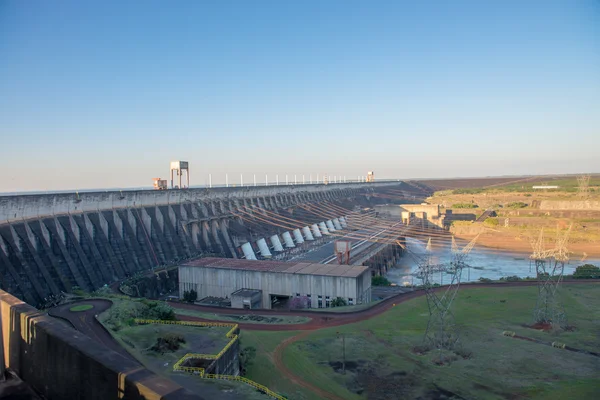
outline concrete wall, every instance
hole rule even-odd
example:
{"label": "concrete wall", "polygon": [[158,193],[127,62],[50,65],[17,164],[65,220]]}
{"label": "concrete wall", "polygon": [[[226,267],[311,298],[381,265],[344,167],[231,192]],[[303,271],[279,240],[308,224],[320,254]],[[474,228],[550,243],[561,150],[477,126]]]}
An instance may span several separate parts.
{"label": "concrete wall", "polygon": [[137,400],[180,399],[190,400],[203,398],[187,391],[174,383],[152,373],[139,364],[101,345],[58,320],[44,314],[4,291],[0,291],[0,310],[2,317],[3,348],[7,367],[16,372],[20,377],[48,400],[101,400],[120,399]]}
{"label": "concrete wall", "polygon": [[[272,212],[306,203],[313,204],[366,196],[379,188],[402,185],[401,182],[387,183],[282,186],[154,191],[144,191],[68,194],[0,196],[0,287],[33,305],[43,305],[48,297],[71,291],[75,286],[88,291],[160,265],[175,265],[178,261],[204,255],[236,258],[241,254],[238,246],[248,240],[247,236],[259,231],[265,222],[258,218],[259,211],[249,216],[250,211],[269,207]],[[253,217],[258,222],[251,224],[243,221]],[[244,220],[237,213],[246,209],[246,216]]]}
{"label": "concrete wall", "polygon": [[153,190],[133,191],[119,191],[22,195],[6,196],[0,196],[0,223],[36,219],[45,216],[72,214],[77,214],[107,210],[123,209],[192,203],[203,201],[212,201],[274,196],[279,195],[306,193],[316,194],[338,190],[350,190],[396,186],[400,182],[383,182],[381,183],[360,183],[319,185],[287,185],[254,187],[195,189],[157,191]]}
{"label": "concrete wall", "polygon": [[203,267],[195,267],[179,266],[179,284],[180,296],[183,296],[183,291],[193,289],[197,291],[199,299],[208,296],[223,297],[230,297],[232,292],[244,288],[263,290],[263,307],[270,308],[271,302],[270,295],[277,295],[294,297],[297,293],[303,296],[311,294],[312,307],[317,308],[317,296],[328,296],[332,299],[339,297],[346,299],[352,298],[355,304],[370,302],[370,290],[371,278],[368,270],[356,278],[302,274],[297,274],[226,269]]}

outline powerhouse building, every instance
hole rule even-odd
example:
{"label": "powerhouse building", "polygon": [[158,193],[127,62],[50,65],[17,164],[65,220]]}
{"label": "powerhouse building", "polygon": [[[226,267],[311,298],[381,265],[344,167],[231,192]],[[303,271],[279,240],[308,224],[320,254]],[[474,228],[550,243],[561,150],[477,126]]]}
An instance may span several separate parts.
{"label": "powerhouse building", "polygon": [[341,297],[350,305],[371,302],[371,274],[368,267],[362,266],[266,261],[222,258],[201,258],[189,261],[179,266],[179,294],[182,298],[185,291],[195,290],[198,294],[198,299],[209,297],[227,298],[232,299],[232,307],[241,308],[271,308],[275,306],[282,306],[295,297],[301,297],[313,308],[327,308],[335,298]]}

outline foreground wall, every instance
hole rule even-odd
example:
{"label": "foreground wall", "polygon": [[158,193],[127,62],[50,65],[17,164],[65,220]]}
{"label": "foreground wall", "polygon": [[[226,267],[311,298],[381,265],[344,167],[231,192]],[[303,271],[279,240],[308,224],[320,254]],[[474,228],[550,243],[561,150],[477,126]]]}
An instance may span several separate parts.
{"label": "foreground wall", "polygon": [[6,365],[20,376],[23,380],[49,400],[102,400],[119,399],[138,400],[179,399],[183,400],[202,399],[203,397],[192,394],[174,383],[152,373],[139,364],[101,345],[70,327],[63,322],[42,314],[37,310],[4,291],[0,291],[0,310],[2,317],[2,326],[3,346]]}

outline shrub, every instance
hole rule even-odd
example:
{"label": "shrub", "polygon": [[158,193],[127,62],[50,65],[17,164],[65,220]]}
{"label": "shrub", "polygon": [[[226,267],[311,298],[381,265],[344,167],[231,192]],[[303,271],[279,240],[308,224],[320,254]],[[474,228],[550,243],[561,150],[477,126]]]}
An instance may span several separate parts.
{"label": "shrub", "polygon": [[524,208],[528,207],[528,204],[523,202],[512,202],[507,204],[507,207],[515,209]]}
{"label": "shrub", "polygon": [[247,346],[242,349],[239,354],[241,374],[242,376],[246,374],[248,367],[252,365],[256,354],[256,348],[252,346]]}
{"label": "shrub", "polygon": [[173,352],[179,349],[181,343],[185,343],[185,339],[182,335],[171,333],[167,333],[163,336],[157,338],[156,343],[149,350],[162,354],[168,352]]}
{"label": "shrub", "polygon": [[483,192],[485,190],[481,188],[473,188],[469,189],[465,188],[460,188],[462,189],[457,189],[453,190],[453,194],[478,194]]}
{"label": "shrub", "polygon": [[290,304],[290,308],[293,309],[303,309],[308,308],[310,303],[310,299],[306,296],[301,296],[299,297],[295,297],[291,300]]}
{"label": "shrub", "polygon": [[334,307],[346,306],[347,304],[346,300],[345,299],[341,297],[337,297],[331,302],[331,306]]}
{"label": "shrub", "polygon": [[189,290],[191,291],[184,291],[183,296],[183,300],[187,302],[192,303],[196,301],[197,299],[197,292],[193,289]]}
{"label": "shrub", "polygon": [[473,203],[456,203],[452,205],[451,208],[462,209],[471,209],[478,208],[478,205]]}
{"label": "shrub", "polygon": [[486,226],[495,227],[499,225],[499,222],[497,218],[490,217],[485,220],[484,223]]}
{"label": "shrub", "polygon": [[523,279],[519,277],[515,275],[516,276],[510,276],[502,277],[498,280],[502,281],[513,282],[517,281],[521,281]]}
{"label": "shrub", "polygon": [[372,279],[372,286],[390,286],[391,283],[386,277],[382,276],[373,276]]}
{"label": "shrub", "polygon": [[595,266],[591,264],[585,264],[577,267],[574,274],[573,273],[573,278],[578,279],[596,279],[600,278],[600,268]]}

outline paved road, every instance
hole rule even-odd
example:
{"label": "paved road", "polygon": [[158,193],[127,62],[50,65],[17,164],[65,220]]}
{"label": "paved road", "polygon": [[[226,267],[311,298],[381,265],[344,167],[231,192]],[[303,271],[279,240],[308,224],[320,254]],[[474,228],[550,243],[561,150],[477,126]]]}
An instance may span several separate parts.
{"label": "paved road", "polygon": [[[113,304],[110,300],[98,299],[86,300],[66,304],[52,308],[48,313],[51,316],[64,319],[71,323],[74,328],[79,331],[109,348],[126,357],[137,362],[139,362],[127,352],[110,334],[97,320],[95,316],[110,308]],[[92,305],[93,309],[78,312],[70,311],[71,308],[78,305]]]}

